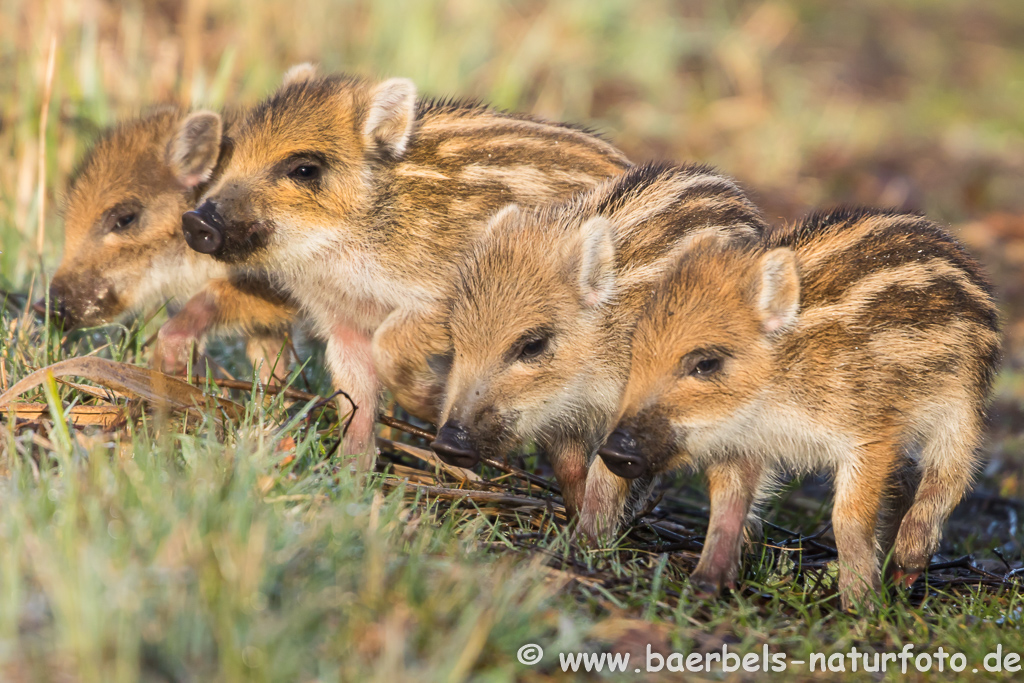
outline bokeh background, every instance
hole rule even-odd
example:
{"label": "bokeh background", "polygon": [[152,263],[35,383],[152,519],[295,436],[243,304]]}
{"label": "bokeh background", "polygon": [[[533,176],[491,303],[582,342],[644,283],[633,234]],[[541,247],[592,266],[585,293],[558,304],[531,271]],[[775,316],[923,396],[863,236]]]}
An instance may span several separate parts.
{"label": "bokeh background", "polygon": [[589,0],[480,2],[476,0],[295,0],[289,3],[224,0],[110,2],[103,0],[0,0],[0,252],[0,286],[22,290],[39,269],[35,245],[39,211],[40,121],[50,44],[57,48],[45,143],[45,265],[52,269],[61,251],[60,196],[76,161],[100,129],[159,102],[176,101],[211,107],[254,102],[271,92],[288,67],[303,60],[372,77],[407,76],[428,95],[478,98],[501,107],[582,123],[603,132],[635,160],[661,158],[710,162],[743,181],[774,221],[797,219],[813,207],[856,202],[920,211],[952,227],[987,265],[1001,292],[1006,315],[1007,367],[995,412],[997,442],[1016,431],[1024,385],[1015,374],[1024,359],[1024,10],[1013,0],[725,0]]}
{"label": "bokeh background", "polygon": [[[854,201],[925,211],[936,219],[960,227],[986,221],[997,239],[1016,239],[1015,218],[1024,208],[1024,11],[1010,0],[667,1],[590,0],[530,1],[419,0],[415,2],[352,0],[297,0],[285,3],[220,0],[109,2],[102,0],[1,0],[0,11],[0,221],[5,226],[3,272],[8,282],[22,282],[28,269],[17,234],[35,235],[38,129],[50,40],[55,38],[56,58],[47,137],[47,202],[51,212],[77,159],[99,129],[158,102],[173,101],[216,107],[253,102],[271,92],[288,66],[304,60],[369,76],[408,76],[427,94],[479,98],[501,107],[584,123],[604,132],[635,160],[658,158],[709,161],[748,184],[774,219],[792,219],[814,206]],[[60,226],[57,220],[48,222],[47,264],[59,256]],[[991,244],[971,229],[967,237],[983,250]]]}

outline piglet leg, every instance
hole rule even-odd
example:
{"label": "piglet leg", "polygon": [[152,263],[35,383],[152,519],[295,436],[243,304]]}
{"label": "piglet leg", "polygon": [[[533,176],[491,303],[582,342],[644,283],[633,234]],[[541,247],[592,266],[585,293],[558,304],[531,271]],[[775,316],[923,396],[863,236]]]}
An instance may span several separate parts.
{"label": "piglet leg", "polygon": [[[583,500],[576,529],[577,537],[595,544],[611,540],[618,530],[619,525],[624,515],[630,492],[630,481],[610,472],[600,457],[595,457],[586,473]],[[564,496],[566,491],[563,483],[562,488]]]}
{"label": "piglet leg", "polygon": [[761,478],[761,466],[753,460],[730,459],[710,466],[706,472],[709,487],[710,507],[710,520],[704,547],[698,564],[690,579],[702,592],[716,594],[724,588],[735,589],[739,575],[744,526],[756,496]]}
{"label": "piglet leg", "polygon": [[183,374],[194,351],[201,352],[204,337],[214,325],[218,310],[215,299],[203,291],[191,298],[178,313],[168,320],[158,331],[156,346],[152,361],[155,368],[168,374]]}
{"label": "piglet leg", "polygon": [[[357,406],[350,421],[341,446],[342,454],[354,456],[356,472],[372,472],[376,456],[374,440],[374,427],[378,410],[380,388],[372,360],[370,335],[354,327],[343,324],[333,326],[326,345],[326,361],[331,374],[334,387],[345,392]],[[341,408],[343,412],[351,406],[341,397]]]}
{"label": "piglet leg", "polygon": [[564,437],[549,445],[547,454],[562,493],[567,515],[571,521],[577,518],[583,505],[587,480],[587,445],[575,439],[568,439]]}
{"label": "piglet leg", "polygon": [[968,489],[978,458],[978,448],[983,428],[982,419],[974,410],[964,411],[952,411],[934,424],[924,440],[920,459],[921,481],[912,504],[900,526],[894,548],[894,561],[897,567],[893,579],[907,586],[911,585],[926,568],[932,555],[938,549],[943,523]]}
{"label": "piglet leg", "polygon": [[839,573],[838,582],[843,609],[851,609],[868,594],[879,589],[881,584],[876,531],[882,501],[896,463],[896,451],[884,439],[866,446],[837,468],[835,479],[835,498],[832,515],[833,529],[839,556]]}

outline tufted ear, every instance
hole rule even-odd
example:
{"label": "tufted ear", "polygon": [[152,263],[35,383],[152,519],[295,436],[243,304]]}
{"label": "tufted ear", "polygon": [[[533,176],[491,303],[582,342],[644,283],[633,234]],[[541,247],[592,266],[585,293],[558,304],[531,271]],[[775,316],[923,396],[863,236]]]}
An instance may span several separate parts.
{"label": "tufted ear", "polygon": [[595,307],[604,303],[610,298],[614,291],[615,280],[614,263],[615,256],[614,227],[611,221],[602,216],[596,216],[585,222],[581,227],[581,253],[579,279],[579,286],[582,300],[587,307]]}
{"label": "tufted ear", "polygon": [[415,119],[416,109],[416,88],[411,80],[400,78],[388,79],[375,87],[372,93],[371,101],[362,130],[368,150],[385,153],[393,157],[399,157],[405,152]]}
{"label": "tufted ear", "polygon": [[800,288],[799,277],[794,252],[787,248],[777,248],[766,253],[761,259],[761,274],[757,305],[762,319],[762,327],[765,333],[771,335],[780,333],[791,327],[796,321],[799,306]]}
{"label": "tufted ear", "polygon": [[282,87],[309,81],[317,76],[317,67],[313,64],[309,62],[293,65],[285,73],[282,83]]}
{"label": "tufted ear", "polygon": [[220,115],[211,111],[197,111],[186,117],[168,143],[165,153],[166,162],[177,179],[185,188],[194,188],[209,179],[217,163],[220,153],[222,134],[222,121]]}
{"label": "tufted ear", "polygon": [[516,219],[522,213],[519,204],[511,203],[506,205],[490,216],[481,237],[499,232],[505,224]]}

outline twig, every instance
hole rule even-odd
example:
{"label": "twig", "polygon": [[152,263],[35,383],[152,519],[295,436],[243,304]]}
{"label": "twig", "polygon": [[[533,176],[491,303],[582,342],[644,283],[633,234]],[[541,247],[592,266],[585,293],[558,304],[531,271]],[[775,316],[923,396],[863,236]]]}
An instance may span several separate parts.
{"label": "twig", "polygon": [[415,426],[407,422],[391,416],[382,415],[378,417],[378,422],[386,426],[398,429],[410,434],[424,439],[428,441],[433,441],[437,436],[433,433]]}
{"label": "twig", "polygon": [[[454,489],[442,487],[406,484],[407,488],[413,491],[422,491],[427,495],[445,500],[456,501],[467,500],[473,502],[499,503],[524,507],[532,507],[546,509],[547,505],[544,501],[524,496],[516,496],[498,492],[480,491],[469,489]],[[401,484],[391,484],[396,487]]]}
{"label": "twig", "polygon": [[1024,575],[1024,567],[1020,567],[1022,568],[1017,568],[1010,571],[1004,575],[1004,581],[1009,581],[1018,577]]}
{"label": "twig", "polygon": [[831,528],[832,525],[830,521],[820,530],[809,536],[804,536],[766,520],[762,520],[763,524],[787,534],[793,538],[781,541],[780,540],[779,545],[788,545],[791,543],[800,543],[802,546],[805,542],[820,549],[834,554],[838,554],[837,549],[817,540],[819,538]]}
{"label": "twig", "polygon": [[992,551],[998,558],[1006,568],[1008,572],[1014,571],[1013,569],[1006,559],[1002,551],[998,548],[993,548]]}
{"label": "twig", "polygon": [[[287,388],[274,384],[268,384],[263,387],[266,394],[282,394],[287,398],[306,402],[314,400],[322,401],[326,399],[318,394],[314,394],[291,388]],[[252,392],[252,383],[243,380],[214,378],[209,380],[205,376],[194,375],[185,379],[191,383],[202,383],[208,381],[222,388],[233,389]]]}
{"label": "twig", "polygon": [[1004,577],[998,575],[987,571],[977,566],[974,562],[972,555],[965,555],[949,562],[935,563],[931,563],[928,567],[928,572],[945,569],[956,568],[963,568],[977,574],[993,580],[1003,581]]}
{"label": "twig", "polygon": [[[531,484],[549,492],[560,495],[560,488],[541,477],[490,458],[481,458],[481,462],[501,471],[515,476],[525,480]],[[378,416],[378,422],[387,426],[392,427],[427,440],[432,441],[436,438],[435,434],[415,426],[405,421],[386,415]]]}

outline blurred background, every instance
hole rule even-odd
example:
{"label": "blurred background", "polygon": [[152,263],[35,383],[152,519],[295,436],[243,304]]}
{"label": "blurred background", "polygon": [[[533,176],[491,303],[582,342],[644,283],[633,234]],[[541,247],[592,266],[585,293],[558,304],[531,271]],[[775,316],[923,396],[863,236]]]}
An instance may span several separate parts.
{"label": "blurred background", "polygon": [[[451,0],[295,0],[285,3],[227,0],[110,2],[105,0],[0,0],[0,288],[25,291],[41,271],[35,239],[40,209],[45,211],[44,267],[52,272],[61,253],[60,196],[77,161],[100,129],[158,102],[176,101],[211,107],[254,102],[272,91],[287,67],[303,60],[372,77],[407,76],[427,95],[476,97],[502,107],[593,126],[615,142],[635,161],[656,158],[708,161],[744,182],[774,221],[793,220],[815,206],[857,202],[920,211],[953,228],[985,263],[1000,289],[1006,315],[1007,356],[994,413],[993,463],[988,470],[1004,494],[1018,496],[1024,384],[1024,165],[1024,12],[1014,0],[751,0],[565,0],[560,2]],[[55,65],[45,135],[39,133],[51,44]],[[41,141],[46,161],[44,193],[38,193]]]}

